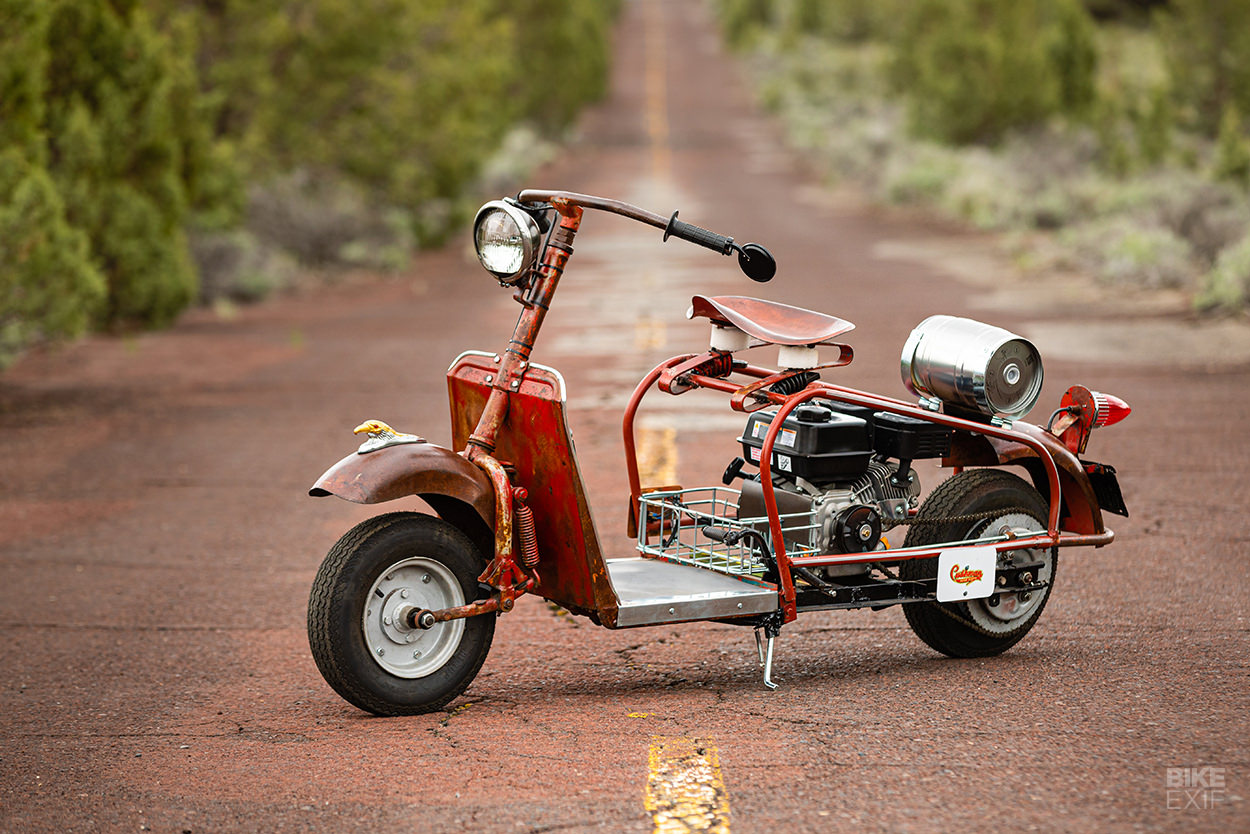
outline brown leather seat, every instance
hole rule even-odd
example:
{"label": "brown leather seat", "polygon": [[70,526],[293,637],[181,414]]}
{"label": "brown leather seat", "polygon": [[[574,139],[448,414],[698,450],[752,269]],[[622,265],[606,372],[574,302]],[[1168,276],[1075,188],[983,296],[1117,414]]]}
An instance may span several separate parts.
{"label": "brown leather seat", "polygon": [[732,296],[708,297],[697,295],[692,298],[692,305],[687,317],[705,317],[717,323],[732,325],[752,337],[772,344],[797,346],[819,344],[854,329],[855,325],[846,320],[801,308],[750,297]]}

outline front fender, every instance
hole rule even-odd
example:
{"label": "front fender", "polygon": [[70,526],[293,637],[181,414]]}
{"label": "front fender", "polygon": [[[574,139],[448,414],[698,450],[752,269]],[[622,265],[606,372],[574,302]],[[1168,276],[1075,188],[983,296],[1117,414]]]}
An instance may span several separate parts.
{"label": "front fender", "polygon": [[489,477],[478,467],[446,448],[425,442],[393,445],[362,454],[357,452],[348,455],[328,469],[308,492],[311,497],[333,495],[355,503],[373,504],[413,495],[421,497],[443,516],[447,515],[443,508],[450,505],[445,499],[452,499],[470,508],[493,531],[495,512],[494,490]]}

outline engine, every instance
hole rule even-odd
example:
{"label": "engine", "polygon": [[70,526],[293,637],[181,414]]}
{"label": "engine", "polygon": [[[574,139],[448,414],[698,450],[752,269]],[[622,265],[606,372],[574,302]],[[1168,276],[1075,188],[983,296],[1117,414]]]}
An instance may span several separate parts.
{"label": "engine", "polygon": [[[822,554],[866,553],[882,548],[882,534],[900,523],[918,505],[921,486],[911,464],[914,460],[942,457],[949,453],[952,430],[918,419],[846,404],[817,400],[794,409],[780,428],[773,449],[771,471],[787,548]],[[736,459],[726,473],[726,484],[736,477],[744,478],[739,501],[739,519],[765,517],[761,476],[745,477],[739,470],[748,462],[759,467],[764,439],[776,415],[775,410],[752,413],[740,439],[745,459]],[[851,565],[833,573],[863,570],[862,566]]]}

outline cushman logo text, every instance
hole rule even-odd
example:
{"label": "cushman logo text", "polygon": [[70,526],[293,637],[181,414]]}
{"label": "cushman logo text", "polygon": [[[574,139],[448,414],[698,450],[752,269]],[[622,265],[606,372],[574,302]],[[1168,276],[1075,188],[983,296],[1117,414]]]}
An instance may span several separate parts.
{"label": "cushman logo text", "polygon": [[953,564],[950,573],[950,579],[956,583],[966,585],[981,580],[983,575],[982,570],[974,570],[967,568],[962,568],[957,564]]}

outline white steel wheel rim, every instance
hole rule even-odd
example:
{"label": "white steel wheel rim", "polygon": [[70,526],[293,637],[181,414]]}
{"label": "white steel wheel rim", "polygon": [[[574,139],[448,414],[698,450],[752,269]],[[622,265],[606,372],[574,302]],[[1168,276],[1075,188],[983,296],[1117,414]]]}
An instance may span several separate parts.
{"label": "white steel wheel rim", "polygon": [[407,609],[438,610],[465,604],[463,592],[455,575],[439,561],[422,557],[413,557],[395,563],[382,572],[369,590],[362,619],[363,636],[370,657],[386,672],[397,677],[411,679],[425,677],[439,670],[457,652],[466,624],[462,618],[439,623],[428,629],[408,627],[403,615]]}
{"label": "white steel wheel rim", "polygon": [[[998,566],[1000,570],[1019,564],[1027,564],[1040,561],[1043,565],[1036,570],[1035,581],[1047,583],[1048,587],[1030,592],[1028,601],[1021,601],[1019,593],[996,593],[998,604],[991,607],[988,598],[973,600],[966,603],[968,614],[975,623],[989,632],[1000,634],[1014,631],[1038,611],[1049,593],[1053,572],[1053,559],[1049,550],[1028,549],[1009,551],[1000,554]],[[991,520],[979,536],[997,536],[1010,532],[1020,537],[1042,531],[1044,527],[1038,520],[1024,513],[1009,513]]]}

